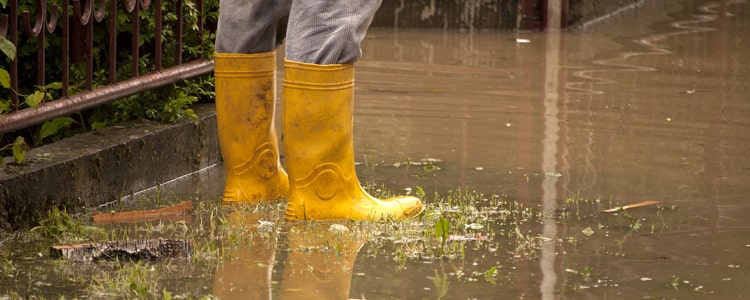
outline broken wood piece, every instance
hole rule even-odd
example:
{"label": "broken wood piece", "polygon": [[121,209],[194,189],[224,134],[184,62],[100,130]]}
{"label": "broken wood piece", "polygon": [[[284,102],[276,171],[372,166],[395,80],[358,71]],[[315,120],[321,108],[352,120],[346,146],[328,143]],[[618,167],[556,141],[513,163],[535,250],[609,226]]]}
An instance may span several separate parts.
{"label": "broken wood piece", "polygon": [[[181,220],[185,218],[189,219],[189,215],[192,209],[192,201],[185,201],[175,205],[163,208],[151,210],[144,210],[120,212],[114,212],[97,214],[92,217],[94,225],[101,225],[117,223],[129,223],[159,219]],[[188,215],[185,217],[180,217],[180,216]]]}
{"label": "broken wood piece", "polygon": [[123,260],[158,260],[168,258],[190,258],[192,254],[192,245],[189,241],[182,239],[149,239],[147,240],[129,240],[94,243],[58,245],[51,246],[51,253],[53,257],[66,259],[78,262],[86,262],[104,259],[112,260],[116,259]]}
{"label": "broken wood piece", "polygon": [[620,211],[630,209],[646,206],[653,205],[661,203],[661,201],[651,200],[648,200],[637,203],[608,209],[601,211],[603,213],[607,213]]}

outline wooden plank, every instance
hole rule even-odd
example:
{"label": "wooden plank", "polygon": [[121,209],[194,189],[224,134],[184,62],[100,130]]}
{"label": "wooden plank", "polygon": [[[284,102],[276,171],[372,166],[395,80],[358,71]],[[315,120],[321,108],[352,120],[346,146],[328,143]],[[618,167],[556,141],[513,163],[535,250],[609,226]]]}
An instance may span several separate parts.
{"label": "wooden plank", "polygon": [[189,214],[192,210],[192,201],[188,200],[175,205],[163,208],[151,210],[144,210],[120,212],[101,213],[93,216],[93,225],[103,225],[117,223],[129,223],[161,219],[177,220],[186,219],[189,221],[191,219]]}
{"label": "wooden plank", "polygon": [[149,239],[147,240],[126,240],[95,243],[57,245],[51,246],[51,253],[53,257],[61,258],[78,262],[85,262],[104,259],[137,260],[158,260],[168,258],[190,258],[192,254],[192,245],[189,241],[182,239]]}
{"label": "wooden plank", "polygon": [[651,200],[647,200],[645,201],[640,202],[633,204],[627,205],[619,207],[612,208],[601,211],[601,212],[606,213],[615,212],[630,209],[636,208],[640,207],[653,205],[661,203],[661,201]]}

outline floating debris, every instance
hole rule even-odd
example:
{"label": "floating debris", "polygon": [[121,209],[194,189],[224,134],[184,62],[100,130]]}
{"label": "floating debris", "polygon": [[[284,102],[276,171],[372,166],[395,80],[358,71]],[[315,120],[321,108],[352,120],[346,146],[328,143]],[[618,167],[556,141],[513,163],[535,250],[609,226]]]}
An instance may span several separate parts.
{"label": "floating debris", "polygon": [[53,257],[62,258],[78,262],[84,262],[104,259],[115,260],[125,260],[129,259],[138,260],[156,260],[168,258],[190,258],[192,253],[192,245],[188,240],[180,239],[150,239],[148,240],[134,240],[114,241],[98,243],[55,245],[51,247],[51,252]]}
{"label": "floating debris", "polygon": [[348,232],[350,229],[347,227],[343,225],[339,224],[333,224],[329,227],[328,231],[333,233],[337,233],[339,234]]}
{"label": "floating debris", "polygon": [[188,200],[172,206],[153,210],[144,210],[120,212],[115,212],[103,213],[92,216],[93,225],[101,225],[119,223],[130,223],[160,219],[175,220],[185,220],[187,224],[191,222],[190,213],[192,210],[192,201]]}
{"label": "floating debris", "polygon": [[268,233],[273,232],[275,223],[270,221],[260,220],[258,222],[258,232],[264,232]]}
{"label": "floating debris", "polygon": [[638,203],[607,209],[600,212],[606,213],[615,212],[616,212],[629,209],[653,205],[661,203],[661,201],[651,200],[647,200]]}
{"label": "floating debris", "polygon": [[472,235],[468,234],[470,235],[450,235],[448,239],[450,241],[470,241],[485,240],[489,239],[487,235]]}

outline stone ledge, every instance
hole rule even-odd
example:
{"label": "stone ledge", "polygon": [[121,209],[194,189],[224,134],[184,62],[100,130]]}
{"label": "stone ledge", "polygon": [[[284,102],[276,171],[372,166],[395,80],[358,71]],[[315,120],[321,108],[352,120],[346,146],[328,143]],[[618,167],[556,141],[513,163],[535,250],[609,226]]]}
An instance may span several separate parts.
{"label": "stone ledge", "polygon": [[26,163],[21,165],[5,164],[0,171],[0,231],[31,228],[52,207],[64,207],[78,211],[84,207],[94,207],[221,162],[218,144],[214,104],[203,104],[193,107],[199,118],[197,122],[187,121],[175,124],[166,124],[143,121],[131,121],[115,126],[77,135],[58,142],[33,149],[27,154]]}

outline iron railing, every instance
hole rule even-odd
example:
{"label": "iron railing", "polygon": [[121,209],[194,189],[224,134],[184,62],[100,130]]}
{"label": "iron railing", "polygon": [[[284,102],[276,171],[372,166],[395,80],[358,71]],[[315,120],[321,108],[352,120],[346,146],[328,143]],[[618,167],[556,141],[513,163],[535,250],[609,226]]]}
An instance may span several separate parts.
{"label": "iron railing", "polygon": [[[11,84],[11,100],[14,111],[0,115],[0,134],[11,132],[38,124],[59,117],[82,111],[141,92],[197,76],[213,72],[213,62],[203,56],[183,62],[183,28],[185,1],[193,0],[166,0],[172,4],[157,0],[60,0],[62,5],[51,5],[45,0],[37,0],[32,25],[32,14],[27,11],[19,12],[19,0],[8,0],[7,13],[0,14],[0,38],[7,39],[16,47],[22,38],[37,39],[37,86],[44,86],[49,76],[57,75],[45,73],[46,51],[44,46],[48,35],[57,33],[61,38],[61,72],[55,80],[61,83],[61,95],[58,99],[42,103],[38,107],[19,109],[19,59],[13,59],[7,67]],[[132,58],[129,78],[117,80],[118,37],[117,19],[118,9],[130,14],[131,37],[130,54]],[[153,12],[154,22],[152,62],[154,71],[146,74],[139,74],[139,40],[142,34],[140,15]],[[106,47],[108,84],[94,88],[94,26],[106,26],[109,38]],[[164,6],[173,8],[176,18],[173,25],[175,42],[174,63],[167,67],[163,66],[164,59],[163,46]],[[82,51],[85,68],[85,81],[82,92],[69,95],[70,80],[71,52],[75,50]],[[197,29],[198,43],[202,45],[205,12],[203,0],[194,0],[198,11]],[[20,24],[23,28],[24,36],[19,33]],[[105,45],[96,45],[102,49]],[[80,33],[74,36],[72,32]]]}

